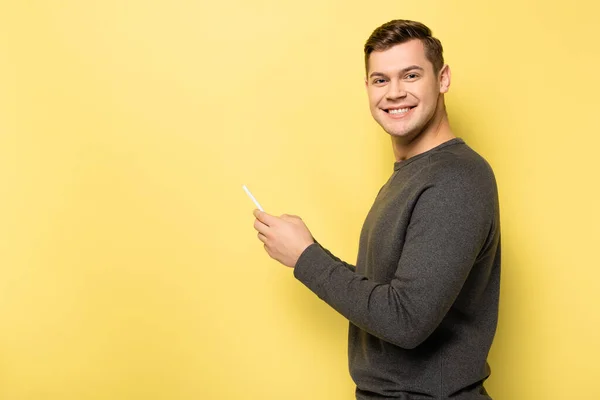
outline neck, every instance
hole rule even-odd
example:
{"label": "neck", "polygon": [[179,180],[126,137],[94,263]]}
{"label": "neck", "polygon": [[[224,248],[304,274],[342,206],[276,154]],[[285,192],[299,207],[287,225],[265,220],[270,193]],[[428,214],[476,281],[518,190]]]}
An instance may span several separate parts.
{"label": "neck", "polygon": [[396,161],[403,161],[417,155],[427,151],[439,145],[456,137],[453,133],[451,129],[445,109],[443,106],[438,114],[422,132],[411,138],[405,138],[392,136],[392,143],[394,154]]}

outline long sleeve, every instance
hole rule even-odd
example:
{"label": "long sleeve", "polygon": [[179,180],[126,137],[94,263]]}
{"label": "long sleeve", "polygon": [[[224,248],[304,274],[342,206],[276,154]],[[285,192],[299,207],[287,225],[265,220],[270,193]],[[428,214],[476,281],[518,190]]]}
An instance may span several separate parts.
{"label": "long sleeve", "polygon": [[355,271],[355,266],[351,264],[345,262],[336,256],[331,252],[320,244],[320,242],[313,238],[315,240],[315,244],[319,246],[333,261],[342,263],[345,267],[353,271]]}
{"label": "long sleeve", "polygon": [[414,204],[405,233],[404,243],[393,277],[389,283],[379,283],[360,274],[338,259],[334,259],[318,244],[313,244],[303,252],[294,270],[295,276],[322,299],[357,326],[375,336],[403,348],[409,349],[418,346],[436,329],[455,301],[484,247],[488,244],[496,210],[491,186],[482,188],[478,179],[460,168],[453,173],[447,174],[444,178],[421,189]]}

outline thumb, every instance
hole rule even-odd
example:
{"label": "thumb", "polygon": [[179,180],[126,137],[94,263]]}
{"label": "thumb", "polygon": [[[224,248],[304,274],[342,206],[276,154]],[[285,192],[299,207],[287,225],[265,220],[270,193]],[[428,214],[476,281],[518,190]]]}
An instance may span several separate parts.
{"label": "thumb", "polygon": [[282,219],[285,220],[302,219],[299,216],[291,214],[283,214],[279,217]]}

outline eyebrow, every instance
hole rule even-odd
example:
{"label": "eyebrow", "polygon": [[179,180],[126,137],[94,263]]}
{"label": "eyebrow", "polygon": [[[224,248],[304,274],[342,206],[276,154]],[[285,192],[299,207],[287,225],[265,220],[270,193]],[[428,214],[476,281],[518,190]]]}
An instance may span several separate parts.
{"label": "eyebrow", "polygon": [[[416,65],[412,65],[401,70],[400,73],[401,74],[407,73],[408,72],[412,70],[417,70],[424,71],[424,68],[421,67]],[[374,72],[370,74],[369,78],[376,77],[374,76],[379,76],[386,77],[386,74],[379,72]]]}

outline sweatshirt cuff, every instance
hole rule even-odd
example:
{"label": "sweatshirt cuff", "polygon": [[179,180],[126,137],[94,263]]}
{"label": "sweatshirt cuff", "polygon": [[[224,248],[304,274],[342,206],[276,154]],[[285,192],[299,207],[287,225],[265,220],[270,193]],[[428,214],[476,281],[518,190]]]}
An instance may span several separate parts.
{"label": "sweatshirt cuff", "polygon": [[298,259],[294,269],[294,276],[309,288],[314,291],[319,287],[320,278],[327,270],[329,265],[334,261],[318,243],[313,243],[305,249]]}

